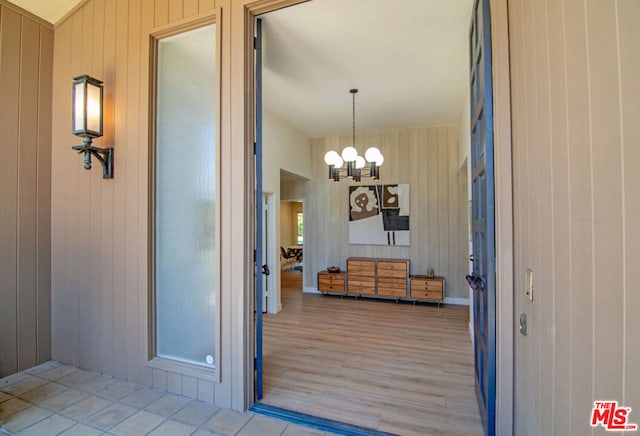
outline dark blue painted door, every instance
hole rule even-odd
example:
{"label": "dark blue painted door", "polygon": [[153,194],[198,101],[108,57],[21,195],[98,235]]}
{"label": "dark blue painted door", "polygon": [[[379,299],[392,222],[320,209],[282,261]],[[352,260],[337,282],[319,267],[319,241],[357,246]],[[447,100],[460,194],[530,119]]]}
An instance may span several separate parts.
{"label": "dark blue painted door", "polygon": [[495,435],[495,383],[496,365],[495,340],[496,336],[495,307],[495,225],[494,190],[493,117],[490,17],[489,0],[475,0],[470,27],[470,92],[472,200],[473,273],[466,277],[473,291],[475,387],[478,403],[486,435]]}
{"label": "dark blue painted door", "polygon": [[255,214],[256,218],[255,233],[255,263],[254,267],[255,275],[255,323],[256,327],[255,338],[256,348],[255,352],[256,390],[257,401],[262,399],[263,393],[263,359],[262,348],[263,280],[263,273],[268,272],[263,266],[263,205],[262,172],[262,50],[261,46],[262,40],[262,20],[257,18],[256,27],[256,36],[254,41],[255,55],[255,115],[256,119],[255,146]]}

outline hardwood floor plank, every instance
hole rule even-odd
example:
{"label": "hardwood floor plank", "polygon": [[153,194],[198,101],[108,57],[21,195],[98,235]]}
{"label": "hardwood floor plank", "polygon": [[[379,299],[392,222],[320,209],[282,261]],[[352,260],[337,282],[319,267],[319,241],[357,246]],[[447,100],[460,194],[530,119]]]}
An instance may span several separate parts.
{"label": "hardwood floor plank", "polygon": [[405,435],[441,434],[482,435],[483,431],[474,391],[473,352],[468,333],[468,307],[444,305],[439,308],[433,305],[402,303],[388,301],[334,297],[301,293],[301,272],[282,272],[282,313],[264,315],[264,403],[279,407],[388,432]]}

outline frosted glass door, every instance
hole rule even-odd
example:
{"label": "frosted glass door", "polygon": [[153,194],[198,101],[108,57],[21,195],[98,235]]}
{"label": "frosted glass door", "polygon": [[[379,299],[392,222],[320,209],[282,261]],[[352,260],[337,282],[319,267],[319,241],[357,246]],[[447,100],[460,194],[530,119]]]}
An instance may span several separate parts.
{"label": "frosted glass door", "polygon": [[215,235],[216,221],[216,122],[216,37],[215,24],[158,40],[157,67],[155,178],[155,274],[156,310],[156,356],[212,367],[216,362],[215,348],[217,260]]}

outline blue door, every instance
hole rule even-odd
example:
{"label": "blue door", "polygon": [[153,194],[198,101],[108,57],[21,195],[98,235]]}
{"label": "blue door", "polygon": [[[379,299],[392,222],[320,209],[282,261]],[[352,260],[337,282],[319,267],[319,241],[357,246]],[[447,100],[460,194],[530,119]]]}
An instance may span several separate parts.
{"label": "blue door", "polygon": [[475,387],[479,407],[486,435],[495,435],[495,390],[496,359],[495,346],[496,342],[495,301],[495,230],[494,183],[493,123],[491,47],[489,0],[475,0],[470,27],[470,118],[471,146],[473,273],[466,277],[473,291]]}
{"label": "blue door", "polygon": [[255,214],[256,218],[255,231],[255,249],[254,254],[255,262],[254,266],[255,278],[255,341],[256,345],[255,356],[255,375],[257,400],[262,399],[263,393],[263,359],[262,346],[263,282],[263,274],[269,275],[268,266],[263,264],[263,205],[262,172],[262,51],[261,47],[262,37],[262,20],[257,18],[256,27],[256,36],[254,41],[255,55],[255,115],[256,119],[255,146],[254,150],[255,154]]}

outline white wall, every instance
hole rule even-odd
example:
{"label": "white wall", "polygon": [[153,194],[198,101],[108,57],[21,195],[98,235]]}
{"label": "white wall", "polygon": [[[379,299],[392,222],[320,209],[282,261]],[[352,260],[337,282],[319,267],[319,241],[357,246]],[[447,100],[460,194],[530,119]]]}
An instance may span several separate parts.
{"label": "white wall", "polygon": [[310,140],[292,126],[272,112],[265,109],[263,113],[263,192],[280,193],[280,169],[303,177],[310,178],[312,173]]}
{"label": "white wall", "polygon": [[[271,203],[277,207],[271,207],[270,219],[267,230],[272,235],[271,241],[280,241],[288,236],[281,234],[280,188],[281,184],[280,175],[281,169],[305,178],[311,178],[312,171],[311,164],[311,151],[309,139],[289,124],[270,111],[265,109],[263,113],[263,192],[273,195]],[[273,260],[273,265],[269,265],[271,272],[269,285],[270,293],[268,301],[268,312],[275,313],[281,309],[280,298],[280,290],[281,282],[279,261],[280,257],[280,242],[271,246],[268,258]]]}

